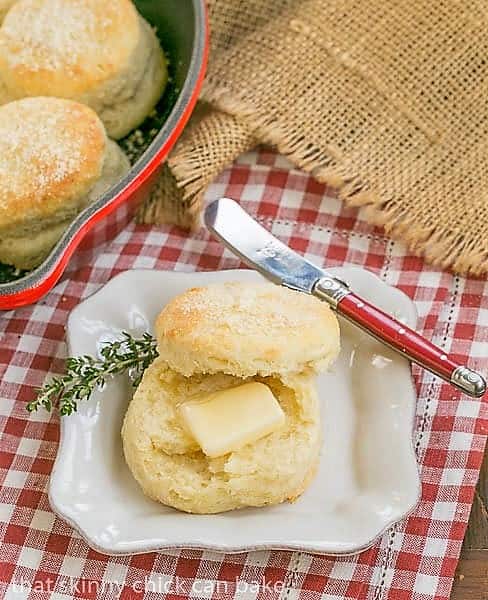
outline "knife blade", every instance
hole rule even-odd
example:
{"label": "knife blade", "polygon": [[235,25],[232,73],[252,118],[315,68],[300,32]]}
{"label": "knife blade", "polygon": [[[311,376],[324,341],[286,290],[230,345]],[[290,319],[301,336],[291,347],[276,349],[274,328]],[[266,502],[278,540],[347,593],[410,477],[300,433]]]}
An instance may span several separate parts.
{"label": "knife blade", "polygon": [[481,397],[486,391],[486,382],[480,374],[463,365],[459,365],[456,360],[415,331],[355,294],[345,282],[316,266],[289,248],[258,223],[232,199],[221,198],[210,203],[205,210],[204,221],[210,232],[248,265],[276,284],[313,295],[323,301],[339,314],[391,348],[450,383],[470,396]]}

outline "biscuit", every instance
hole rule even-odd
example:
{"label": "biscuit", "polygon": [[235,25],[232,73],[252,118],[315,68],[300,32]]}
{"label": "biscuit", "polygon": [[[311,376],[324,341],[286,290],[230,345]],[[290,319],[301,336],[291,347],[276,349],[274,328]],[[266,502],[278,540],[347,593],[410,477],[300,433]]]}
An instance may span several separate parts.
{"label": "biscuit", "polygon": [[23,99],[0,107],[0,178],[2,182],[0,189],[0,261],[25,269],[35,267],[49,252],[70,222],[86,205],[94,201],[109,187],[123,176],[129,169],[128,159],[115,143],[108,140],[102,123],[95,113],[88,107],[73,101],[53,98],[40,97]]}
{"label": "biscuit", "polygon": [[[0,0],[0,26],[3,21],[7,13],[10,8],[17,0]],[[5,103],[9,101],[9,94],[7,90],[3,81],[2,77],[0,75],[0,105]]]}
{"label": "biscuit", "polygon": [[11,6],[17,1],[15,0],[0,0],[0,23],[2,22]]}
{"label": "biscuit", "polygon": [[[155,324],[159,357],[146,371],[127,410],[122,430],[123,447],[127,464],[146,495],[164,504],[191,513],[215,513],[248,506],[258,507],[295,499],[303,492],[314,476],[318,464],[321,441],[320,413],[314,374],[327,367],[339,352],[339,330],[336,317],[326,305],[308,296],[267,283],[248,283],[232,282],[191,289],[173,299],[161,312]],[[286,415],[284,427],[217,458],[207,456],[185,428],[178,407],[181,403],[198,399],[210,393],[224,390],[251,381],[258,381],[268,385]]]}
{"label": "biscuit", "polygon": [[332,310],[324,303],[311,296],[264,282],[254,284],[234,282],[213,285],[203,288],[194,288],[175,298],[165,307],[157,319],[155,327],[160,353],[174,370],[188,376],[198,373],[225,373],[242,377],[291,373],[315,372],[326,369],[338,355],[340,347],[338,322]]}
{"label": "biscuit", "polygon": [[18,0],[6,16],[0,28],[0,102],[31,96],[53,96],[71,99],[87,104],[97,112],[103,122],[110,137],[119,139],[138,126],[155,106],[163,91],[167,81],[167,64],[156,35],[149,25],[137,12],[130,0],[112,0],[106,3],[95,0]]}
{"label": "biscuit", "polygon": [[184,376],[173,371],[161,357],[147,369],[126,414],[122,430],[123,448],[127,464],[146,495],[155,500],[186,512],[206,514],[221,512],[248,506],[259,507],[296,499],[304,490],[314,476],[318,463],[321,440],[319,405],[313,378],[301,375],[279,378],[275,377],[255,378],[270,387],[286,415],[286,422],[283,428],[237,450],[218,458],[208,458],[179,423],[176,408],[180,403],[203,394],[228,388],[246,380],[225,374]]}

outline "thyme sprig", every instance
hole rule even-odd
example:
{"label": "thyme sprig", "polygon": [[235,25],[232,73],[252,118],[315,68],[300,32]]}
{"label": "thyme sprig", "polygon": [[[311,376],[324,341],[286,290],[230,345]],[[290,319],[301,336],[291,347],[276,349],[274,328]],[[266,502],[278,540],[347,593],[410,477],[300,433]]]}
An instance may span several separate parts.
{"label": "thyme sprig", "polygon": [[103,388],[107,381],[115,375],[128,372],[134,388],[138,385],[145,370],[158,355],[155,339],[148,333],[144,333],[141,338],[136,338],[123,331],[121,340],[106,343],[100,351],[101,359],[86,355],[75,357],[71,357],[66,360],[66,371],[64,375],[55,377],[38,389],[36,398],[27,404],[27,410],[32,413],[43,406],[48,412],[52,410],[54,406],[58,406],[61,415],[69,415],[76,411],[80,400],[88,400],[95,390]]}

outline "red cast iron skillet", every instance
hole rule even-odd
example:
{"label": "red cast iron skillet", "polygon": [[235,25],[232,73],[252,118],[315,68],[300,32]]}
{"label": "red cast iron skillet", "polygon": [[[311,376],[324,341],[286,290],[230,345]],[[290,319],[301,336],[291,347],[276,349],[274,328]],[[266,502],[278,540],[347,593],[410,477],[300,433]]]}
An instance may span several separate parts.
{"label": "red cast iron skillet", "polygon": [[151,143],[126,176],[98,200],[81,212],[66,231],[49,256],[40,266],[23,277],[12,282],[0,284],[0,310],[5,310],[36,302],[52,288],[60,278],[76,248],[81,244],[84,249],[99,244],[113,236],[130,220],[137,205],[148,193],[152,184],[157,177],[159,168],[173,146],[189,118],[197,99],[203,81],[208,52],[208,26],[204,0],[134,0],[138,10],[156,29],[171,60],[173,84],[179,91],[170,113]]}

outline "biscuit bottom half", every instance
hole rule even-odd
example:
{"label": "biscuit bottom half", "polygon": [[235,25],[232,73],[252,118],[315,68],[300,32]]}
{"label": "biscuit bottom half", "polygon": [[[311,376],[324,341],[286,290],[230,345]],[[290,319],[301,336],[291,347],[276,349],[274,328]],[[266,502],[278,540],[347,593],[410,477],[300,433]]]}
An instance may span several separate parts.
{"label": "biscuit bottom half", "polygon": [[[321,439],[319,406],[314,379],[305,375],[288,376],[284,378],[270,377],[241,378],[223,374],[183,376],[169,368],[160,357],[147,370],[128,408],[122,430],[123,447],[127,464],[146,495],[164,504],[186,512],[204,514],[217,513],[247,506],[258,507],[294,500],[304,491],[314,476],[318,463]],[[195,399],[205,394],[229,388],[252,380],[261,381],[270,387],[286,415],[286,422],[283,428],[222,457],[210,458],[203,453],[195,441],[184,428],[178,417],[177,406],[184,401]]]}

